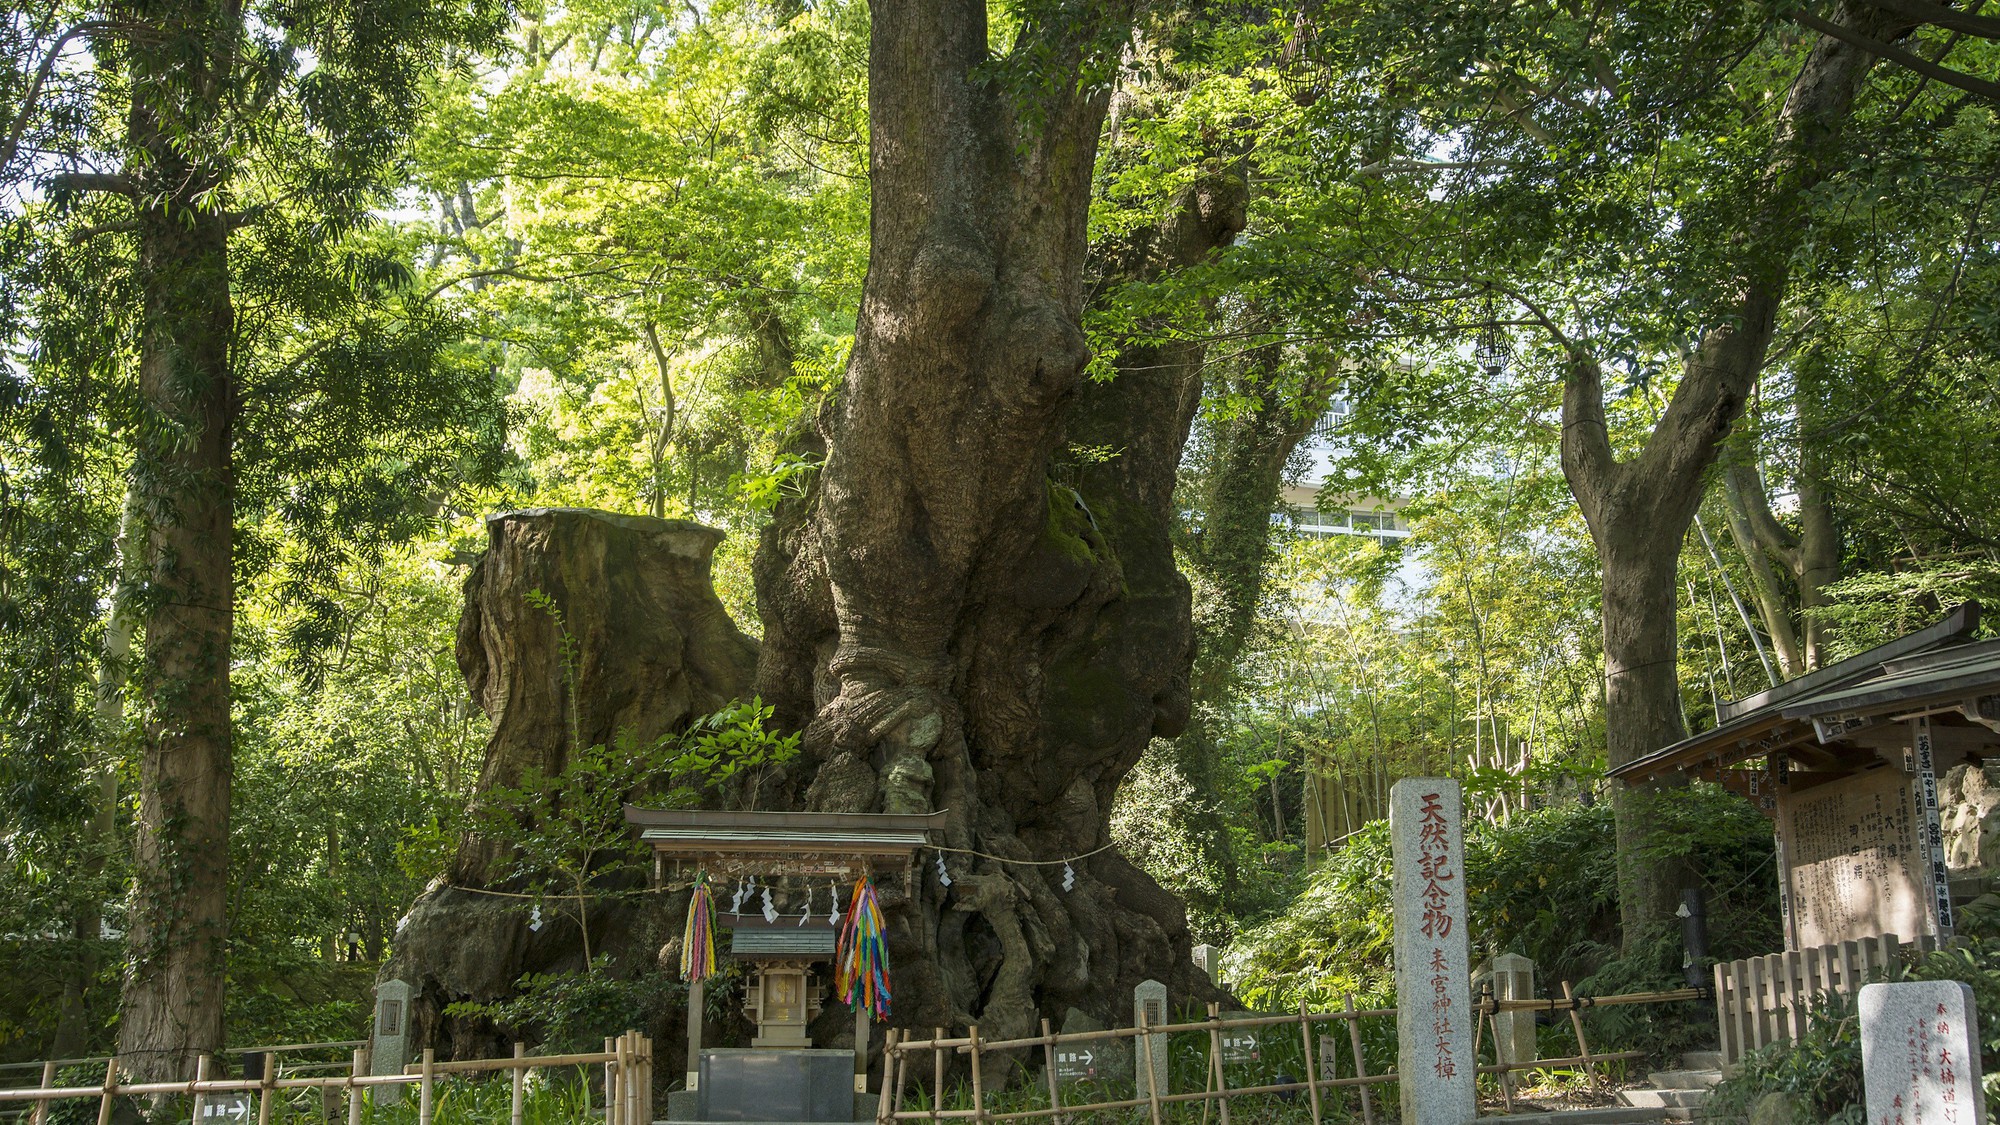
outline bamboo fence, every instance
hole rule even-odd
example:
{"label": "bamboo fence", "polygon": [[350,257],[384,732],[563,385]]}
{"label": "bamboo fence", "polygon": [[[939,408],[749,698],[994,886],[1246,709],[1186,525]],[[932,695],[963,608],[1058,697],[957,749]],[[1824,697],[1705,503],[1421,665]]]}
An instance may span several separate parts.
{"label": "bamboo fence", "polygon": [[42,1081],[36,1088],[0,1089],[0,1108],[15,1103],[34,1103],[29,1125],[45,1125],[50,1102],[68,1099],[97,1099],[97,1125],[108,1125],[117,1098],[183,1095],[192,1100],[192,1120],[201,1124],[203,1100],[215,1094],[254,1093],[258,1125],[269,1125],[280,1091],[300,1089],[332,1090],[345,1097],[347,1125],[361,1125],[368,1090],[392,1086],[417,1087],[419,1125],[433,1125],[439,1081],[446,1076],[508,1071],[511,1085],[510,1123],[523,1125],[526,1075],[532,1069],[602,1065],[604,1069],[604,1125],[650,1125],[653,1121],[653,1056],[651,1039],[633,1030],[605,1041],[604,1051],[530,1057],[518,1042],[511,1058],[439,1062],[430,1048],[399,1074],[370,1075],[367,1049],[355,1049],[348,1074],[310,1077],[281,1077],[277,1066],[267,1066],[260,1078],[210,1079],[211,1058],[199,1058],[194,1079],[168,1082],[120,1083],[117,1057],[105,1058],[104,1080],[93,1086],[54,1087],[58,1059],[42,1064]]}
{"label": "bamboo fence", "polygon": [[[1368,1071],[1360,1029],[1361,1020],[1396,1017],[1396,1008],[1357,1009],[1350,993],[1339,1011],[1312,1012],[1303,1002],[1296,1013],[1222,1018],[1217,1005],[1210,1004],[1207,1019],[1151,1025],[1142,1018],[1136,1027],[1054,1034],[1045,1018],[1039,1035],[1005,1040],[985,1039],[975,1024],[963,1036],[947,1037],[941,1027],[928,1039],[911,1038],[896,1028],[889,1032],[876,1119],[878,1125],[922,1121],[1007,1122],[1051,1118],[1061,1121],[1079,1113],[1143,1109],[1153,1125],[1163,1125],[1168,1106],[1190,1102],[1216,1105],[1221,1125],[1233,1125],[1229,1099],[1254,1095],[1305,1095],[1314,1125],[1325,1121],[1321,1091],[1357,1088],[1366,1125],[1376,1125],[1377,1113],[1370,1087],[1396,1082],[1395,1069],[1373,1074]],[[1169,1034],[1206,1031],[1209,1042],[1204,1090],[1173,1093],[1162,1090],[1149,1080],[1138,1082],[1134,1097],[1065,1102],[1056,1059],[1060,1047],[1129,1039],[1136,1073],[1153,1074],[1155,1044]],[[1516,1011],[1568,1012],[1580,1047],[1577,1056],[1477,1065],[1477,1073],[1501,1075],[1501,1094],[1510,1111],[1514,1100],[1510,1072],[1580,1066],[1594,1091],[1603,1089],[1603,1064],[1647,1057],[1645,1052],[1592,1053],[1582,1025],[1582,1011],[1598,1006],[1680,1002],[1707,998],[1706,990],[1688,989],[1597,997],[1575,997],[1566,981],[1560,999],[1496,1000],[1489,995],[1475,1001],[1481,1036],[1495,1014]],[[1228,1032],[1288,1026],[1297,1026],[1303,1049],[1303,1080],[1229,1087],[1224,1069],[1223,1035]],[[998,1111],[989,1108],[982,1063],[993,1054],[1037,1051],[1041,1054],[1049,1106]],[[971,1106],[945,1109],[948,1059],[966,1055],[970,1064]],[[913,1078],[921,1088],[924,1056],[928,1054],[932,1078],[927,1107],[905,1108]],[[1336,1060],[1344,1038],[1354,1074],[1342,1078],[1318,1072]],[[1315,1034],[1316,1025],[1345,1023],[1346,1035]]]}

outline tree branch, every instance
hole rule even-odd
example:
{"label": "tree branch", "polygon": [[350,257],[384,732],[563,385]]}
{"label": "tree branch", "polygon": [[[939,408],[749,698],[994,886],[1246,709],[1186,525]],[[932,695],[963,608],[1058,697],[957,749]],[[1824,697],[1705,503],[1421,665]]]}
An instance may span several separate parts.
{"label": "tree branch", "polygon": [[15,156],[43,87],[52,73],[55,64],[63,50],[71,40],[94,31],[111,29],[114,25],[105,21],[87,21],[73,26],[58,36],[45,53],[29,85],[20,108],[9,127],[4,146],[0,146],[0,174],[4,172]]}
{"label": "tree branch", "polygon": [[100,192],[136,198],[138,194],[138,184],[129,177],[121,174],[71,172],[54,174],[43,181],[45,188],[61,191],[86,192]]}
{"label": "tree branch", "polygon": [[1564,386],[1562,415],[1561,464],[1566,477],[1594,535],[1599,530],[1603,496],[1614,487],[1620,468],[1609,440],[1608,427],[1604,411],[1602,369],[1595,357],[1579,349],[1570,349]]}
{"label": "tree branch", "polygon": [[1806,12],[1793,12],[1790,18],[1805,27],[1943,83],[2000,103],[2000,84],[1982,79],[1941,66],[1914,54]]}
{"label": "tree branch", "polygon": [[1872,6],[1910,20],[1989,39],[2000,39],[2000,19],[1952,8],[1927,0],[1869,0]]}
{"label": "tree branch", "polygon": [[82,228],[70,234],[69,240],[72,245],[80,245],[103,234],[132,232],[138,229],[137,220],[123,220],[97,224]]}

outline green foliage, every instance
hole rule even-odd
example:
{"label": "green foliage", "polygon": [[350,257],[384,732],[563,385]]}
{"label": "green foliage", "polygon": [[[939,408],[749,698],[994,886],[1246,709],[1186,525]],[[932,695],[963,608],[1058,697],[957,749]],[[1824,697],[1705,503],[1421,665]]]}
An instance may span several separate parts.
{"label": "green foliage", "polygon": [[536,1043],[541,1051],[556,1053],[597,1049],[604,1039],[629,1029],[650,1027],[663,1021],[673,1009],[685,1003],[686,987],[671,974],[645,968],[627,979],[614,974],[607,959],[600,958],[589,972],[528,974],[519,979],[515,996],[489,1003],[459,1002],[446,1006],[446,1016],[475,1016],[490,1019],[512,1038]]}
{"label": "green foliage", "polygon": [[[1466,838],[1466,879],[1471,937],[1478,950],[1521,953],[1536,962],[1538,983],[1552,995],[1564,979],[1577,984],[1581,995],[1602,995],[1682,986],[1680,935],[1664,932],[1623,958],[1618,955],[1612,812],[1607,805],[1566,804],[1524,814],[1502,824],[1470,823]],[[1239,996],[1259,1009],[1287,1010],[1303,1000],[1316,1008],[1337,1007],[1349,992],[1364,1006],[1393,1006],[1393,940],[1388,823],[1377,820],[1352,837],[1309,875],[1306,889],[1279,918],[1243,934],[1229,952],[1225,973]],[[1773,854],[1768,821],[1738,797],[1708,785],[1661,797],[1665,825],[1657,852],[1687,860],[1704,891],[1710,912],[1711,953],[1724,960],[1761,953],[1775,946],[1775,883],[1767,871]],[[1589,1014],[1593,1048],[1672,1050],[1712,1034],[1712,1010],[1691,1003],[1668,1010],[1651,1007],[1602,1009]]]}

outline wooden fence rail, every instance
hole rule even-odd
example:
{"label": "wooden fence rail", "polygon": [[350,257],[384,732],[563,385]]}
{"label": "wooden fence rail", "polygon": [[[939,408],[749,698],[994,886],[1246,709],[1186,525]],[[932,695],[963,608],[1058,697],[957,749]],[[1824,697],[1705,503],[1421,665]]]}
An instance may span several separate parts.
{"label": "wooden fence rail", "polygon": [[1737,1063],[1746,1052],[1774,1043],[1794,1041],[1806,1033],[1810,1013],[1830,995],[1854,999],[1862,986],[1902,960],[1911,959],[1938,948],[1936,938],[1927,936],[1905,943],[1892,933],[1873,938],[1716,964],[1714,994],[1720,1031],[1720,1045],[1725,1065]]}
{"label": "wooden fence rail", "polygon": [[[1040,1035],[1002,1040],[983,1039],[976,1024],[962,1036],[949,1036],[939,1027],[928,1040],[908,1037],[895,1028],[889,1032],[876,1118],[878,1125],[922,1121],[1010,1122],[1047,1118],[1062,1120],[1074,1114],[1144,1108],[1153,1125],[1163,1125],[1167,1106],[1196,1102],[1217,1105],[1220,1125],[1232,1125],[1230,1098],[1269,1094],[1306,1094],[1312,1122],[1323,1121],[1322,1092],[1356,1087],[1361,1099],[1363,1122],[1376,1125],[1376,1111],[1370,1087],[1397,1081],[1395,1071],[1369,1074],[1359,1027],[1362,1019],[1395,1018],[1397,1009],[1357,1009],[1350,994],[1341,1011],[1312,1012],[1302,1003],[1297,1013],[1221,1018],[1217,1005],[1209,1005],[1208,1018],[1192,1021],[1101,1030],[1054,1034],[1044,1019]],[[1065,1103],[1056,1060],[1057,1047],[1129,1040],[1136,1074],[1153,1074],[1156,1036],[1207,1031],[1209,1046],[1204,1090],[1170,1093],[1142,1080],[1134,1097]],[[1590,998],[1565,997],[1551,1000],[1494,1001],[1490,996],[1474,1004],[1483,1026],[1498,1012],[1528,1010],[1570,1011],[1576,1021],[1580,1054],[1564,1058],[1478,1065],[1477,1073],[1502,1075],[1502,1096],[1512,1105],[1510,1072],[1581,1065],[1595,1088],[1602,1064],[1646,1057],[1644,1052],[1591,1053],[1580,1023],[1580,1010],[1598,1005],[1684,1001],[1702,997],[1701,989]],[[1224,1070],[1223,1033],[1295,1025],[1300,1030],[1304,1079],[1230,1088]],[[995,1053],[1037,1049],[1041,1052],[1049,1106],[997,1111],[989,1108],[981,1062]],[[971,1103],[967,1108],[945,1109],[948,1057],[969,1056]],[[924,1068],[932,1072],[927,1108],[905,1108],[910,1083],[922,1084]],[[1315,1034],[1316,1025],[1346,1023],[1346,1035]],[[1334,1073],[1344,1046],[1354,1073],[1343,1078]]]}
{"label": "wooden fence rail", "polygon": [[199,1058],[194,1080],[120,1084],[117,1058],[105,1059],[105,1076],[98,1085],[54,1087],[55,1063],[45,1063],[39,1088],[0,1089],[0,1110],[14,1103],[35,1103],[30,1125],[44,1125],[50,1102],[92,1097],[99,1102],[97,1125],[108,1125],[116,1098],[182,1094],[193,1100],[193,1121],[200,1122],[203,1099],[215,1094],[250,1092],[257,1094],[259,1125],[269,1125],[277,1091],[297,1089],[333,1090],[345,1093],[348,1125],[361,1125],[366,1089],[394,1086],[417,1086],[420,1125],[433,1125],[438,1081],[445,1076],[498,1071],[511,1072],[511,1125],[522,1125],[525,1105],[525,1075],[533,1068],[604,1065],[605,1125],[652,1125],[653,1056],[651,1039],[633,1030],[605,1041],[604,1051],[529,1057],[517,1042],[512,1058],[437,1062],[431,1049],[401,1074],[370,1075],[366,1049],[355,1049],[349,1074],[317,1077],[280,1077],[276,1067],[267,1067],[260,1078],[210,1079],[210,1057]]}

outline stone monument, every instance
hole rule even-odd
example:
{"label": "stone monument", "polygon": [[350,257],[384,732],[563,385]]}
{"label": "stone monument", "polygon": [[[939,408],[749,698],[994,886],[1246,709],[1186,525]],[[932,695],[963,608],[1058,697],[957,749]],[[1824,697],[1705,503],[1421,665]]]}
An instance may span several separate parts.
{"label": "stone monument", "polygon": [[1972,989],[1959,981],[1871,983],[1860,991],[1859,1005],[1867,1121],[1892,1125],[1979,1125],[1986,1120],[1982,1082],[1980,1046]]}
{"label": "stone monument", "polygon": [[[1136,1038],[1134,1043],[1137,1098],[1148,1098],[1154,1090],[1161,1095],[1168,1093],[1168,1035],[1154,1034]],[[1159,1026],[1167,1023],[1167,991],[1164,983],[1149,979],[1134,988],[1134,1026]]]}
{"label": "stone monument", "polygon": [[[408,1059],[409,1019],[412,985],[402,980],[387,980],[374,986],[377,1000],[373,1026],[370,1073],[374,1075],[402,1074]],[[373,1099],[376,1104],[393,1105],[402,1099],[404,1084],[388,1084],[374,1088]]]}
{"label": "stone monument", "polygon": [[1403,1121],[1420,1125],[1469,1125],[1476,1118],[1475,1067],[1472,1036],[1476,1017],[1471,1003],[1464,878],[1461,786],[1451,779],[1407,778],[1392,786],[1390,808],[1399,1052],[1398,1072]]}

